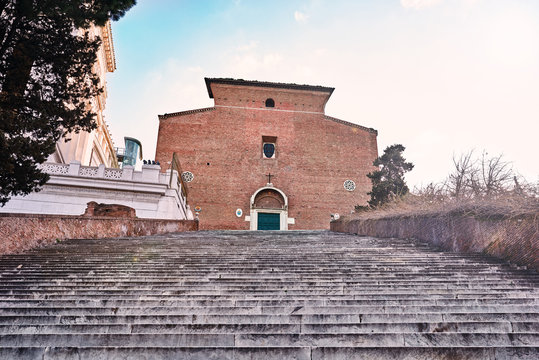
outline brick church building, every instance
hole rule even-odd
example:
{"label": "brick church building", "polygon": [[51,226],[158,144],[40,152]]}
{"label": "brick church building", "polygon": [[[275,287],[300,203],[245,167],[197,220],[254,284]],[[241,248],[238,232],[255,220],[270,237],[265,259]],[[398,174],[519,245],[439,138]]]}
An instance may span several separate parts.
{"label": "brick church building", "polygon": [[156,157],[166,171],[175,152],[181,163],[182,175],[188,189],[188,198],[191,208],[200,207],[200,229],[247,229],[258,230],[280,229],[328,229],[331,214],[346,214],[353,210],[355,205],[366,203],[371,185],[365,174],[373,170],[372,163],[377,156],[377,131],[325,115],[325,106],[334,89],[329,87],[216,78],[205,78],[209,96],[215,100],[213,107],[160,115]]}

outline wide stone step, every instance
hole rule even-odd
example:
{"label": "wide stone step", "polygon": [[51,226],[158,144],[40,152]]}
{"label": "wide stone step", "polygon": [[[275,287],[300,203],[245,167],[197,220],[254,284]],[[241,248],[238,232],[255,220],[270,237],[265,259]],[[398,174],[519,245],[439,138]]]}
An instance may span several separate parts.
{"label": "wide stone step", "polygon": [[442,332],[461,333],[534,333],[539,332],[539,322],[460,322],[428,323],[418,322],[416,323],[361,323],[339,324],[213,324],[209,323],[201,324],[177,324],[173,323],[159,324],[130,323],[118,324],[96,324],[28,325],[0,325],[0,335],[15,334],[125,334],[139,333],[146,334],[152,333],[167,334],[224,334],[228,333],[239,334],[273,334],[278,333],[301,334],[352,334],[389,333],[393,332],[404,333],[438,333]]}
{"label": "wide stone step", "polygon": [[539,298],[532,293],[524,291],[491,293],[487,291],[481,292],[460,292],[443,292],[445,293],[433,292],[426,295],[409,292],[394,292],[390,293],[372,292],[351,295],[347,294],[264,294],[257,294],[250,292],[242,295],[226,294],[172,294],[162,293],[142,294],[105,294],[78,294],[64,293],[60,294],[48,293],[38,293],[1,295],[0,299],[10,300],[23,299],[46,300],[62,299],[63,300],[93,300],[102,298],[120,300],[136,300],[140,299],[153,300],[174,300],[178,299],[195,300],[234,300],[241,298],[248,300],[258,300],[271,298],[277,300],[306,300],[310,299],[315,300],[333,299],[340,300],[412,300],[425,299],[440,300],[445,299],[449,300],[456,299],[475,300],[479,301],[483,300],[510,299],[530,299],[534,300]]}
{"label": "wide stone step", "polygon": [[18,347],[49,346],[75,347],[96,346],[163,346],[172,347],[195,346],[214,346],[267,347],[288,346],[375,347],[400,347],[404,346],[419,347],[446,347],[455,346],[488,347],[494,344],[498,346],[522,346],[539,347],[539,334],[526,333],[400,333],[366,334],[231,334],[161,334],[151,333],[149,334],[32,334],[0,335],[0,346]]}
{"label": "wide stone step", "polygon": [[170,314],[162,315],[31,315],[24,316],[16,315],[0,315],[0,325],[10,325],[15,324],[19,325],[64,324],[123,324],[127,323],[152,324],[166,324],[170,323],[177,324],[336,324],[379,323],[412,323],[473,322],[528,322],[535,323],[539,322],[539,312],[532,313],[456,313],[383,314],[351,314],[277,315],[273,314],[263,315],[258,314],[246,315],[174,315]]}
{"label": "wide stone step", "polygon": [[447,297],[463,299],[467,296],[480,297],[484,295],[492,295],[499,294],[504,298],[520,297],[519,294],[526,293],[528,298],[538,298],[539,294],[524,288],[496,289],[459,287],[461,288],[431,288],[417,287],[415,292],[413,287],[407,288],[396,288],[381,286],[382,287],[354,288],[343,287],[327,288],[318,288],[308,287],[300,289],[287,288],[273,289],[269,288],[231,289],[217,287],[204,289],[194,287],[190,289],[139,287],[121,287],[104,289],[93,287],[81,287],[66,289],[57,288],[49,290],[37,287],[31,287],[23,289],[0,290],[0,299],[30,295],[35,299],[39,296],[49,295],[56,296],[89,296],[94,298],[107,297],[114,298],[124,296],[145,297],[158,295],[165,296],[169,295],[178,297],[183,296],[197,297],[212,296],[223,296],[227,298],[241,298],[243,294],[249,293],[254,297],[261,298],[274,297],[279,298],[283,297],[296,298],[334,296],[346,295],[355,298],[364,298],[368,295],[404,295],[401,298],[421,292],[426,297],[438,295],[452,295]]}
{"label": "wide stone step", "polygon": [[219,347],[160,347],[153,346],[149,347],[69,347],[65,348],[59,347],[46,348],[34,347],[8,347],[0,348],[0,358],[11,359],[46,360],[69,360],[73,359],[86,360],[104,359],[161,360],[177,359],[208,360],[214,359],[225,360],[282,359],[311,360],[311,349],[307,347],[277,347],[273,348]]}
{"label": "wide stone step", "polygon": [[533,298],[476,299],[398,299],[394,300],[380,299],[307,299],[268,299],[244,300],[240,298],[222,299],[201,299],[197,300],[179,299],[142,299],[138,298],[128,299],[119,299],[111,298],[101,299],[91,298],[83,299],[79,298],[73,299],[4,299],[0,298],[0,308],[45,306],[64,307],[139,307],[171,306],[175,307],[192,306],[208,306],[212,307],[219,306],[239,306],[243,307],[256,306],[363,306],[368,305],[395,306],[399,305],[416,306],[427,306],[448,305],[452,306],[515,305],[539,305],[539,299]]}
{"label": "wide stone step", "polygon": [[342,283],[338,284],[332,283],[314,285],[307,283],[303,284],[300,280],[295,285],[275,284],[239,285],[213,282],[202,285],[160,284],[155,284],[150,282],[143,284],[132,284],[119,282],[115,284],[101,284],[97,282],[90,284],[69,283],[67,282],[58,284],[4,284],[0,285],[0,292],[15,290],[34,290],[39,289],[42,291],[66,291],[77,290],[83,288],[87,288],[103,290],[120,290],[129,289],[135,287],[142,289],[152,289],[159,290],[163,289],[180,291],[185,290],[189,291],[196,290],[225,290],[229,291],[242,290],[246,291],[250,290],[283,291],[283,289],[290,290],[304,290],[308,289],[321,290],[353,290],[360,289],[369,290],[381,288],[392,289],[450,289],[487,288],[495,290],[501,289],[502,290],[512,289],[517,290],[533,290],[532,286],[522,283],[501,283],[491,284],[487,282],[471,282],[437,283],[433,282],[423,283],[386,283],[382,282],[364,283]]}
{"label": "wide stone step", "polygon": [[495,334],[460,333],[386,333],[382,334],[240,334],[235,336],[236,346],[279,346],[279,344],[286,346],[329,346],[336,347],[340,346],[353,347],[398,347],[402,346],[423,347],[438,347],[464,346],[490,347],[493,343],[497,346],[528,346],[532,347],[539,346],[539,334],[527,333]]}
{"label": "wide stone step", "polygon": [[146,307],[142,306],[136,307],[84,307],[80,306],[74,307],[56,307],[52,306],[34,307],[8,307],[0,309],[0,315],[76,315],[80,314],[97,315],[109,315],[168,314],[174,315],[193,314],[201,315],[206,314],[240,315],[255,314],[348,314],[393,314],[408,313],[412,314],[423,313],[477,313],[492,312],[519,313],[533,312],[537,310],[537,305],[512,305],[454,306],[450,305],[430,306],[400,306],[396,305],[380,306],[364,306],[329,306],[325,307],[313,306],[218,306],[211,307],[207,306],[196,307],[164,306]]}
{"label": "wide stone step", "polygon": [[187,348],[177,347],[101,347],[65,348],[59,347],[45,348],[33,347],[17,348],[9,347],[0,349],[0,358],[13,359],[17,358],[47,360],[78,359],[82,360],[109,359],[122,359],[145,360],[149,359],[162,360],[186,358],[197,360],[219,359],[226,360],[246,360],[259,359],[266,360],[281,359],[314,360],[330,359],[341,360],[358,360],[401,359],[432,360],[444,359],[477,360],[507,360],[511,359],[530,360],[536,360],[539,353],[537,349],[526,347],[499,347],[477,348],[470,347],[428,348],[398,347],[386,349],[382,348],[316,347],[278,347],[274,348],[242,347],[191,347]]}
{"label": "wide stone step", "polygon": [[321,360],[325,359],[340,360],[369,360],[392,359],[436,360],[446,360],[450,359],[469,360],[536,360],[539,355],[539,349],[528,347],[500,347],[493,345],[489,347],[478,348],[474,347],[458,347],[460,346],[426,348],[416,347],[388,348],[335,347],[325,347],[313,348],[310,360]]}

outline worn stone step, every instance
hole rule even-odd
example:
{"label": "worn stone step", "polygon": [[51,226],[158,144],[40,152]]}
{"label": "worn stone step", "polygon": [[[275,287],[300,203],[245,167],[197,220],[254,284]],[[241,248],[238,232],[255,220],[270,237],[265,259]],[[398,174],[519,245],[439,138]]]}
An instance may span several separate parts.
{"label": "worn stone step", "polygon": [[[307,276],[289,277],[284,278],[278,276],[259,279],[255,276],[243,279],[231,279],[215,278],[199,274],[198,278],[179,275],[173,280],[165,281],[160,281],[141,276],[139,280],[133,276],[129,278],[118,277],[113,280],[108,278],[90,276],[73,277],[50,277],[38,279],[27,279],[11,277],[3,277],[2,287],[27,286],[75,286],[79,285],[88,286],[144,285],[161,286],[212,286],[216,285],[233,287],[266,286],[335,286],[329,277]],[[398,286],[420,286],[445,285],[451,286],[458,285],[482,285],[490,287],[519,286],[531,287],[535,283],[528,279],[466,279],[454,278],[450,280],[443,280],[425,277],[417,278],[410,277],[406,278],[396,278],[392,277],[360,278],[356,277],[352,280],[347,277],[340,278],[334,277],[338,284],[353,287],[375,285]],[[262,279],[265,283],[261,284]]]}
{"label": "worn stone step", "polygon": [[124,324],[128,323],[151,324],[165,324],[169,323],[182,324],[325,324],[390,323],[416,323],[469,322],[500,322],[539,323],[539,313],[492,313],[470,314],[466,313],[456,314],[447,313],[441,314],[426,313],[424,314],[341,314],[289,315],[196,315],[192,314],[186,315],[87,315],[33,315],[29,316],[11,315],[0,316],[0,325],[11,325],[74,324]]}
{"label": "worn stone step", "polygon": [[388,348],[371,348],[349,347],[322,347],[312,348],[311,356],[311,360],[323,360],[327,359],[338,360],[369,360],[392,359],[436,360],[446,360],[450,359],[469,360],[536,360],[539,356],[539,349],[531,347],[497,347],[496,346],[479,348],[475,347],[436,347],[432,348],[416,347]]}
{"label": "worn stone step", "polygon": [[73,347],[102,346],[157,346],[180,347],[226,346],[230,347],[235,346],[235,335],[231,334],[19,334],[13,335],[0,335],[0,347],[8,346],[13,347],[30,347],[37,346],[46,347],[50,346]]}
{"label": "worn stone step", "polygon": [[127,299],[118,299],[112,298],[100,299],[95,297],[83,299],[79,298],[71,299],[54,298],[50,299],[4,299],[0,298],[0,308],[48,306],[61,307],[72,307],[76,306],[87,307],[101,307],[106,306],[110,307],[171,306],[244,306],[352,306],[378,305],[383,306],[428,306],[449,305],[453,306],[514,305],[539,305],[539,299],[533,298],[476,299],[397,299],[393,300],[381,299],[329,299],[325,298],[319,299],[256,299],[246,300],[233,298],[229,299],[143,299],[139,298]]}
{"label": "worn stone step", "polygon": [[505,346],[522,346],[539,347],[539,334],[527,333],[513,333],[509,334],[497,333],[395,333],[369,334],[203,334],[152,334],[32,334],[0,335],[0,346],[21,347],[38,345],[43,347],[50,346],[75,347],[96,346],[171,346],[177,347],[186,346],[220,346],[261,347],[294,346],[319,346],[374,347],[401,347],[405,346],[418,347],[462,347],[469,346],[474,347]]}
{"label": "worn stone step", "polygon": [[351,306],[229,306],[206,306],[192,307],[172,306],[134,307],[112,307],[108,306],[98,307],[93,306],[59,307],[50,306],[34,307],[10,307],[0,308],[0,315],[49,315],[53,314],[64,315],[76,315],[80,314],[97,315],[171,314],[180,315],[186,314],[209,315],[213,314],[234,315],[265,314],[364,314],[439,313],[482,313],[489,312],[524,313],[537,311],[538,307],[534,305],[495,305],[469,306],[447,305],[432,306],[394,305],[383,306],[359,305]]}
{"label": "worn stone step", "polygon": [[169,323],[161,324],[128,323],[118,324],[100,324],[22,325],[0,325],[0,334],[107,334],[111,333],[120,334],[142,333],[177,334],[197,333],[204,334],[242,333],[259,334],[271,333],[310,334],[333,334],[380,333],[437,333],[441,332],[464,333],[534,333],[539,332],[539,322],[460,322],[428,323],[418,322],[416,323],[361,323],[339,324],[214,324],[210,323],[200,324]]}
{"label": "worn stone step", "polygon": [[[58,276],[59,274],[26,273],[22,274],[6,274],[0,277],[8,284],[19,284],[30,285],[34,284],[55,285],[59,282],[65,282],[69,281],[75,284],[91,285],[95,283],[103,284],[112,283],[142,284],[151,283],[157,285],[166,285],[173,284],[198,286],[199,285],[206,285],[211,282],[240,286],[249,285],[256,285],[260,283],[255,274],[249,279],[223,278],[211,271],[205,279],[200,277],[200,271],[193,271],[197,275],[178,274],[174,276],[163,276],[132,274],[128,276],[108,276],[104,274],[81,274],[77,276],[72,273],[68,276]],[[363,273],[352,278],[344,277],[339,280],[347,284],[368,284],[374,282],[378,282],[386,284],[407,284],[412,283],[416,284],[449,283],[473,283],[496,284],[533,283],[535,279],[528,277],[507,276],[502,278],[497,276],[478,275],[472,272],[468,274],[455,274],[450,278],[431,274],[405,274],[401,273],[397,276],[389,274],[374,276]],[[327,285],[332,283],[328,278],[322,278],[307,280],[299,274],[296,279],[290,280],[290,276],[284,277],[278,272],[269,272],[259,271],[260,274],[272,275],[264,277],[269,284],[289,284],[304,283],[312,285]]]}
{"label": "worn stone step", "polygon": [[83,325],[78,324],[60,325],[0,325],[0,335],[19,334],[133,334],[137,333],[144,334],[149,334],[153,333],[162,334],[224,334],[255,333],[259,334],[270,333],[301,333],[301,324],[175,324],[171,323],[161,324],[128,324],[105,324]]}
{"label": "worn stone step", "polygon": [[242,347],[231,348],[227,347],[208,347],[204,348],[196,347],[185,348],[177,347],[99,347],[69,348],[55,347],[49,348],[28,347],[24,348],[0,348],[0,358],[10,359],[51,360],[78,359],[82,360],[113,359],[117,358],[139,360],[153,359],[158,360],[166,360],[180,358],[188,358],[194,360],[220,359],[225,360],[250,360],[254,359],[269,360],[277,359],[320,360],[326,359],[341,360],[370,360],[391,359],[440,360],[454,359],[467,360],[536,360],[539,354],[539,349],[527,347],[499,347],[477,348],[472,347],[426,348],[389,348],[309,347],[246,348]]}
{"label": "worn stone step", "polygon": [[[354,296],[375,295],[381,296],[388,295],[412,295],[417,294],[420,290],[425,296],[442,295],[452,295],[459,298],[474,297],[486,295],[500,294],[500,297],[511,297],[521,293],[526,294],[526,297],[537,297],[539,295],[525,288],[495,289],[414,289],[403,290],[403,289],[388,290],[386,286],[377,290],[376,288],[362,291],[361,289],[354,290],[350,289],[322,290],[290,290],[284,289],[280,291],[262,290],[223,290],[219,289],[210,291],[198,290],[178,290],[128,289],[102,290],[86,288],[88,289],[67,290],[63,292],[55,292],[59,295],[86,295],[91,297],[108,296],[114,296],[128,294],[138,296],[158,295],[209,296],[220,296],[224,295],[239,296],[246,293],[256,296],[283,296],[288,295],[292,297],[304,296],[305,297],[319,295],[324,296],[329,296],[341,294]],[[12,290],[0,291],[0,296],[21,295],[30,295],[35,296],[40,294],[47,295],[51,294],[48,290],[37,289]]]}
{"label": "worn stone step", "polygon": [[69,360],[73,359],[86,360],[108,359],[153,360],[187,359],[194,360],[251,360],[255,359],[266,360],[280,359],[311,360],[311,347],[267,347],[263,348],[235,347],[163,347],[149,346],[147,347],[46,347],[8,347],[0,348],[0,358],[11,359],[44,360]]}
{"label": "worn stone step", "polygon": [[529,333],[429,333],[394,333],[372,334],[342,334],[239,334],[235,336],[236,346],[322,346],[371,347],[399,347],[403,346],[420,347],[463,347],[467,346],[476,347],[488,347],[492,345],[499,346],[522,346],[539,347],[539,334]]}
{"label": "worn stone step", "polygon": [[460,281],[450,282],[437,282],[433,281],[423,282],[406,282],[402,283],[375,281],[360,283],[340,282],[342,283],[326,283],[314,284],[311,282],[303,282],[300,280],[294,283],[286,283],[280,282],[272,283],[244,284],[230,284],[226,282],[214,281],[196,285],[176,283],[154,283],[150,282],[140,283],[134,283],[117,281],[113,283],[109,282],[102,283],[97,281],[87,282],[72,282],[67,280],[49,284],[37,282],[29,284],[27,283],[8,283],[0,284],[0,291],[26,289],[39,289],[51,291],[60,290],[70,290],[89,287],[90,288],[108,290],[132,288],[132,287],[156,289],[185,290],[192,290],[196,289],[213,290],[217,289],[228,290],[274,290],[278,291],[284,288],[292,290],[317,289],[328,290],[345,288],[348,289],[363,289],[368,290],[372,288],[393,288],[406,289],[410,288],[429,289],[486,288],[495,290],[500,289],[520,289],[533,290],[530,284],[523,282],[500,282],[492,283],[487,281],[481,282],[477,281],[473,282]]}
{"label": "worn stone step", "polygon": [[179,299],[194,300],[223,300],[227,299],[232,300],[242,299],[247,300],[273,299],[278,300],[322,300],[326,299],[345,300],[389,300],[393,301],[426,299],[439,300],[447,299],[448,300],[456,299],[473,300],[481,301],[482,300],[529,299],[535,300],[539,298],[532,293],[523,291],[494,293],[484,292],[460,292],[429,293],[427,296],[415,293],[406,292],[380,293],[347,294],[305,294],[301,295],[293,294],[256,294],[252,292],[238,295],[230,294],[166,294],[161,293],[143,294],[123,294],[103,295],[93,293],[89,294],[63,294],[45,293],[17,294],[1,295],[0,299],[9,300],[23,299],[46,300],[62,299],[63,300],[90,300],[99,299],[122,300],[137,300],[142,299],[159,301],[160,299],[167,300],[175,300]]}

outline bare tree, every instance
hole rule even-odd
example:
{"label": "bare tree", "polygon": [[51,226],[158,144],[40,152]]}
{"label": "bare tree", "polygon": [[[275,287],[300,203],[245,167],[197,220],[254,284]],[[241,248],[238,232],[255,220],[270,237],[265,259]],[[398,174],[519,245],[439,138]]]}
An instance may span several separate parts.
{"label": "bare tree", "polygon": [[504,161],[502,154],[489,159],[487,151],[483,151],[480,161],[480,170],[479,174],[480,176],[479,193],[486,197],[495,196],[510,190],[510,185],[514,177],[514,174],[512,168],[511,163]]}
{"label": "bare tree", "polygon": [[471,185],[471,181],[475,177],[477,170],[475,165],[476,161],[472,159],[473,153],[473,149],[467,153],[463,154],[457,159],[455,155],[453,155],[453,160],[454,168],[446,181],[445,185],[451,197],[458,199],[468,196]]}
{"label": "bare tree", "polygon": [[454,168],[446,180],[445,185],[449,196],[455,199],[486,197],[494,197],[512,190],[513,182],[515,189],[519,186],[518,182],[514,182],[515,176],[510,163],[504,160],[501,154],[493,157],[489,157],[487,152],[483,151],[479,159],[473,158],[473,150],[460,156],[459,158],[453,157]]}

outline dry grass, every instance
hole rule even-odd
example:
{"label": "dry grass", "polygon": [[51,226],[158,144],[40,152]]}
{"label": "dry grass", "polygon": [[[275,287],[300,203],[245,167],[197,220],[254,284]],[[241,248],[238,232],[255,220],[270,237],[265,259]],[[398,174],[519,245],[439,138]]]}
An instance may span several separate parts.
{"label": "dry grass", "polygon": [[486,218],[497,218],[534,217],[539,218],[539,197],[534,195],[518,195],[509,193],[507,194],[489,197],[457,199],[441,195],[433,196],[422,194],[418,195],[410,194],[403,198],[398,199],[380,208],[353,213],[350,219],[376,219],[388,217],[412,217],[429,215],[432,216],[442,216],[451,214],[463,216],[470,216]]}

